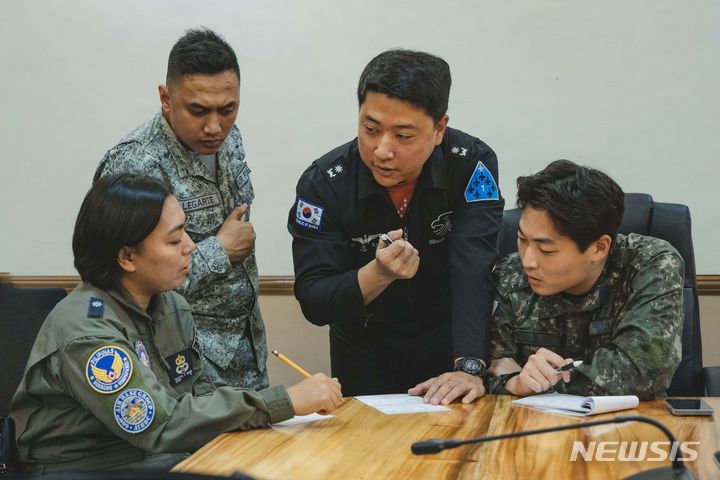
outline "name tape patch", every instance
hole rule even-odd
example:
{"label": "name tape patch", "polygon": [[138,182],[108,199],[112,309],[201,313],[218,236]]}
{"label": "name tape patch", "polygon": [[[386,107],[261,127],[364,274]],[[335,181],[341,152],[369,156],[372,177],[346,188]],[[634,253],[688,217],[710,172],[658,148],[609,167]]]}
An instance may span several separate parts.
{"label": "name tape patch", "polygon": [[206,195],[187,199],[181,199],[180,202],[182,209],[186,212],[198,210],[210,207],[217,205],[220,205],[220,200],[218,195],[214,193]]}

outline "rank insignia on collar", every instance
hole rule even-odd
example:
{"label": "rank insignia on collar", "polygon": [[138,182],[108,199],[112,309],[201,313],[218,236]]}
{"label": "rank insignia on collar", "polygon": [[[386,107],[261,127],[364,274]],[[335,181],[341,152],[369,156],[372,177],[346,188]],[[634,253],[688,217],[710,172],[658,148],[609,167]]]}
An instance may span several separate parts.
{"label": "rank insignia on collar", "polygon": [[99,318],[103,317],[104,313],[104,300],[100,298],[94,297],[90,297],[88,308],[87,316],[94,318]]}
{"label": "rank insignia on collar", "polygon": [[295,220],[297,224],[305,228],[315,230],[320,230],[324,208],[310,203],[298,197],[296,207],[296,218]]}
{"label": "rank insignia on collar", "polygon": [[343,175],[346,171],[344,167],[341,162],[338,162],[325,170],[325,174],[327,175],[328,179],[332,181]]}
{"label": "rank insignia on collar", "polygon": [[465,199],[467,203],[482,201],[499,200],[499,192],[497,184],[492,175],[482,162],[478,161],[474,171],[466,187],[464,194]]}
{"label": "rank insignia on collar", "polygon": [[155,408],[154,401],[148,393],[140,389],[129,389],[118,396],[114,404],[114,413],[115,419],[120,428],[124,431],[132,434],[139,433],[147,429],[153,421],[155,414]]}
{"label": "rank insignia on collar", "polygon": [[109,345],[100,348],[93,352],[86,364],[86,377],[91,387],[100,394],[110,394],[120,390],[126,386],[132,377],[133,369],[132,361],[126,351],[119,347]]}
{"label": "rank insignia on collar", "polygon": [[146,367],[150,367],[150,360],[148,354],[144,345],[142,341],[138,339],[135,343],[135,351],[141,363]]}
{"label": "rank insignia on collar", "polygon": [[451,148],[451,153],[457,155],[464,157],[467,155],[467,148],[463,147],[453,146]]}

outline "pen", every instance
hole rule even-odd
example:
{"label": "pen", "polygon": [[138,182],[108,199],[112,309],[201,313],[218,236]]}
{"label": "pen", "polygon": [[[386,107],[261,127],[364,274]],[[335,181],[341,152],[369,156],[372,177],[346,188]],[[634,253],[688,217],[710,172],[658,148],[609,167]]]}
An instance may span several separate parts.
{"label": "pen", "polygon": [[556,373],[560,373],[573,370],[583,364],[583,360],[578,360],[571,363],[565,365],[557,369],[556,368]]}
{"label": "pen", "polygon": [[282,361],[294,369],[299,373],[306,377],[311,377],[311,374],[306,371],[284,355],[280,353],[276,350],[272,350],[272,354],[279,358]]}
{"label": "pen", "polygon": [[385,244],[387,246],[391,245],[393,242],[385,233],[381,233],[379,236],[380,240],[382,240]]}

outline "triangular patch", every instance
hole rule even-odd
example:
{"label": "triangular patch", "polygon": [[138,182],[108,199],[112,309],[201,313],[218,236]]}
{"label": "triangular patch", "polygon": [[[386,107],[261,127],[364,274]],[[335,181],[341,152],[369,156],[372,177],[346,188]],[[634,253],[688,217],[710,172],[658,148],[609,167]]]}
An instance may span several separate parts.
{"label": "triangular patch", "polygon": [[492,175],[482,162],[478,161],[472,176],[467,185],[464,195],[466,202],[489,201],[499,199],[499,192],[497,184]]}

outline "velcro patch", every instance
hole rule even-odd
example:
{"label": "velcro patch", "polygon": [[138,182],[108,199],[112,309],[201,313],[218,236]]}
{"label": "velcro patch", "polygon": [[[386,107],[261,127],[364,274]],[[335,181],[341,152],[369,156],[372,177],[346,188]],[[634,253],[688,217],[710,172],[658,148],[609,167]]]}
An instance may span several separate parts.
{"label": "velcro patch", "polygon": [[516,343],[520,344],[544,346],[555,346],[559,343],[557,335],[549,333],[532,331],[517,330],[513,333]]}
{"label": "velcro patch", "polygon": [[133,365],[130,357],[126,351],[119,347],[109,345],[100,348],[93,352],[86,365],[86,377],[91,387],[96,391],[102,394],[110,394],[120,390],[126,386],[132,377],[133,369]]}
{"label": "velcro patch", "polygon": [[482,162],[478,161],[474,171],[466,187],[464,195],[467,203],[483,201],[499,200],[499,192],[497,184],[492,175]]}
{"label": "velcro patch", "polygon": [[133,434],[142,432],[148,428],[154,419],[155,413],[155,408],[154,401],[148,393],[140,389],[129,389],[118,396],[114,404],[114,415],[117,423],[123,431]]}
{"label": "velcro patch", "polygon": [[319,206],[314,205],[298,197],[296,208],[296,218],[295,220],[297,224],[305,228],[316,230],[320,230],[324,208]]}
{"label": "velcro patch", "polygon": [[237,175],[236,180],[237,184],[239,188],[242,188],[243,186],[249,179],[251,171],[247,163],[244,163],[239,174]]}

